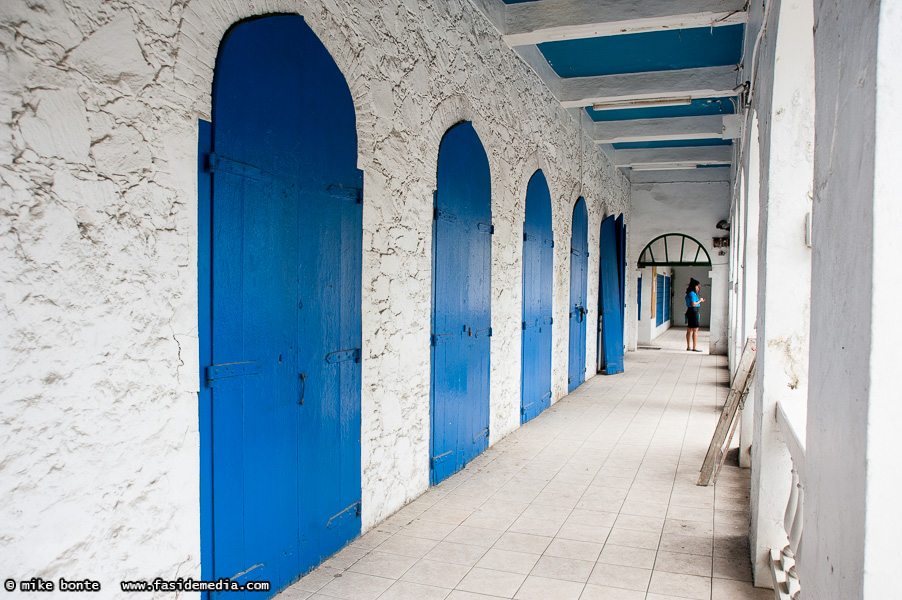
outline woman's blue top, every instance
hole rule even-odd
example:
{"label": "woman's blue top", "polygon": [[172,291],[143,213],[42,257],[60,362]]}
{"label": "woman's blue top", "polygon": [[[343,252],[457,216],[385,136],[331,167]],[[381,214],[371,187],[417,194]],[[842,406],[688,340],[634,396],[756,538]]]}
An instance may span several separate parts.
{"label": "woman's blue top", "polygon": [[697,307],[696,304],[698,304],[700,301],[699,297],[695,291],[691,291],[690,293],[686,295],[686,307]]}

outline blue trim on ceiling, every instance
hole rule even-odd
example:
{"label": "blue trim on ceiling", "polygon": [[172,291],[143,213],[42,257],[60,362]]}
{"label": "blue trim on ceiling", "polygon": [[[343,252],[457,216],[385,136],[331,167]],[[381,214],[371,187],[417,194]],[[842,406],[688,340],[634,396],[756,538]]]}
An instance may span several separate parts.
{"label": "blue trim on ceiling", "polygon": [[538,47],[557,74],[565,78],[669,70],[738,64],[741,60],[744,32],[744,24],[726,26],[695,28],[558,41],[541,43]]}
{"label": "blue trim on ceiling", "polygon": [[668,140],[654,141],[614,143],[613,147],[618,150],[625,149],[669,148],[693,147],[714,146],[729,146],[733,144],[731,139],[710,138],[708,139]]}
{"label": "blue trim on ceiling", "polygon": [[696,168],[700,169],[703,168],[721,168],[730,167],[732,163],[726,162],[728,163],[714,164],[697,165]]}
{"label": "blue trim on ceiling", "polygon": [[616,121],[638,119],[716,115],[725,114],[734,114],[735,110],[734,102],[727,98],[702,98],[693,100],[687,105],[626,109],[604,110],[595,111],[591,106],[585,108],[594,121]]}

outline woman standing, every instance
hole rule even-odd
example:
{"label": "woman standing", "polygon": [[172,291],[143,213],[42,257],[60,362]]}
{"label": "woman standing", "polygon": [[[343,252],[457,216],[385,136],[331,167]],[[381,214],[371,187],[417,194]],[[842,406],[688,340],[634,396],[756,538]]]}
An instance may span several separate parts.
{"label": "woman standing", "polygon": [[699,325],[699,307],[705,300],[698,296],[700,282],[691,277],[689,284],[686,290],[686,297],[685,297],[687,309],[686,314],[688,326],[686,335],[687,345],[687,351],[702,352],[696,348]]}

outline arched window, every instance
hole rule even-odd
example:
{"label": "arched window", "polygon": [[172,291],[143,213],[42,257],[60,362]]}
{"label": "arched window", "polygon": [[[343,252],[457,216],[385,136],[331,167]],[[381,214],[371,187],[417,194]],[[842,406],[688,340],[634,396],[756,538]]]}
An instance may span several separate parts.
{"label": "arched window", "polygon": [[676,233],[669,233],[657,237],[647,244],[640,254],[638,264],[639,268],[655,266],[711,266],[710,256],[702,244],[697,240],[688,235]]}

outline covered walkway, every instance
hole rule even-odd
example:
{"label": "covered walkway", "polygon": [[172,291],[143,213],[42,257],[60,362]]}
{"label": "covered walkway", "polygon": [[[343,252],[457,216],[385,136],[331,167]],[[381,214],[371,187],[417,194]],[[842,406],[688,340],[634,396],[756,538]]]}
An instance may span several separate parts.
{"label": "covered walkway", "polygon": [[283,600],[314,599],[434,599],[469,600],[497,598],[532,600],[665,600],[671,598],[706,600],[767,599],[772,591],[752,588],[748,544],[748,472],[727,464],[714,487],[696,487],[698,472],[728,388],[727,357],[676,351],[686,330],[674,328],[656,341],[662,350],[642,350],[627,355],[625,375],[614,377],[597,376],[474,460],[465,470],[424,494],[277,597]]}

